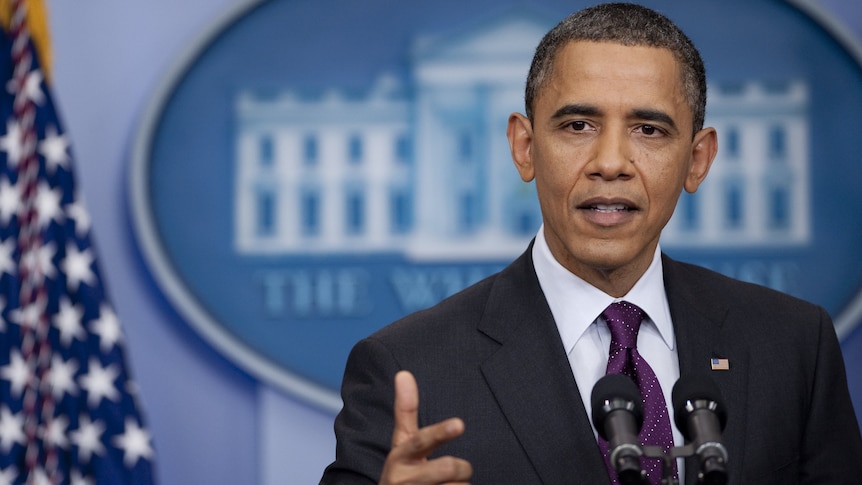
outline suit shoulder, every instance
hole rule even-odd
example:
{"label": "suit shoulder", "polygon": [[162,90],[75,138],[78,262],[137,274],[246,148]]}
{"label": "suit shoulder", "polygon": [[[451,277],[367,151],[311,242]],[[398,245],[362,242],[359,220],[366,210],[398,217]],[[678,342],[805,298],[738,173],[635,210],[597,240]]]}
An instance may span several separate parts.
{"label": "suit shoulder", "polygon": [[682,294],[695,301],[710,301],[717,302],[728,307],[739,308],[754,306],[789,314],[810,315],[825,313],[824,309],[818,305],[786,293],[757,284],[732,278],[702,266],[666,259],[664,263],[666,285],[670,292]]}
{"label": "suit shoulder", "polygon": [[432,306],[407,315],[384,327],[371,335],[371,338],[381,339],[400,338],[409,335],[436,334],[442,331],[448,331],[459,327],[463,327],[465,323],[478,321],[484,311],[486,303],[499,273],[496,273],[446,298]]}

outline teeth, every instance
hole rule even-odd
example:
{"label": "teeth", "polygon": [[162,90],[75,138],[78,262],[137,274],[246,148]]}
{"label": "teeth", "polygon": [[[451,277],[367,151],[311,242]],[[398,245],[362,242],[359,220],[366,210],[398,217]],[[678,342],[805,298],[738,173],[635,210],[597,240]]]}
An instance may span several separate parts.
{"label": "teeth", "polygon": [[593,206],[593,209],[600,212],[609,212],[624,211],[626,210],[626,206],[622,204],[598,204]]}

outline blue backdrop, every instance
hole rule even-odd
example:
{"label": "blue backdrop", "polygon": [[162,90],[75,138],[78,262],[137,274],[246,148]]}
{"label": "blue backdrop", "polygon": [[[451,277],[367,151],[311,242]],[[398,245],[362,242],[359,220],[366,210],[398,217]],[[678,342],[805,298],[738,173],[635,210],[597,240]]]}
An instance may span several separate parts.
{"label": "blue backdrop", "polygon": [[[127,332],[131,368],[141,388],[142,402],[155,441],[158,474],[163,484],[314,483],[335,452],[330,423],[334,415],[269,387],[237,369],[187,326],[163,297],[140,258],[131,229],[127,195],[130,158],[141,119],[164,78],[211,27],[246,3],[226,0],[159,0],[120,2],[95,0],[88,2],[49,2],[55,59],[55,94],[77,154],[80,187],[93,218],[94,232],[108,289]],[[807,2],[833,17],[858,44],[862,35],[862,6],[855,2],[825,1]],[[842,343],[857,412],[862,411],[862,333],[858,327]],[[838,279],[859,281],[862,261],[840,261],[834,263]],[[847,294],[858,294],[862,288],[846,288],[846,294],[823,294],[824,303],[846,300]],[[862,181],[843,179],[841,184],[853,190]],[[706,52],[704,57],[727,56],[719,52]],[[343,39],[329,38],[335,50]],[[346,12],[331,12],[335,18],[345,18]],[[754,26],[763,19],[747,19]],[[360,66],[365,60],[354,57],[354,62]],[[367,59],[369,65],[381,60]],[[785,46],[765,46],[781,50]]]}

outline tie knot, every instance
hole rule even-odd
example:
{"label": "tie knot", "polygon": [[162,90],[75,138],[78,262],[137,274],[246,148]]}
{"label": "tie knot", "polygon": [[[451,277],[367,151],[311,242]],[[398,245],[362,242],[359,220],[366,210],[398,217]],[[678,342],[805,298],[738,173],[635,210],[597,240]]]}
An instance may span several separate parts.
{"label": "tie knot", "polygon": [[641,308],[627,301],[613,302],[603,311],[602,315],[607,323],[611,333],[612,341],[616,341],[622,346],[626,348],[636,348],[638,331],[645,314]]}

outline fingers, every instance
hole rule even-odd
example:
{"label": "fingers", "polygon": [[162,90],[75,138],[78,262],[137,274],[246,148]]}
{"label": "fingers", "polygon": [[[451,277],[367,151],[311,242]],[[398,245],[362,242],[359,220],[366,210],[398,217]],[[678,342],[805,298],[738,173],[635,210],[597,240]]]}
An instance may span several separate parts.
{"label": "fingers", "polygon": [[391,454],[396,458],[407,461],[424,459],[440,446],[462,435],[464,431],[464,422],[459,418],[451,418],[441,422],[427,426],[414,432],[410,437],[392,448]]}
{"label": "fingers", "polygon": [[462,435],[465,428],[464,422],[458,418],[453,418],[418,429],[418,387],[412,374],[406,371],[401,371],[395,375],[394,429],[392,440],[392,448],[385,462],[380,484],[465,484],[472,475],[472,467],[466,460],[449,456],[429,460],[426,458],[440,446]]}
{"label": "fingers", "polygon": [[393,454],[389,455],[384,465],[380,485],[423,484],[466,484],[472,475],[472,467],[468,461],[450,456],[441,457],[431,460],[402,460]]}
{"label": "fingers", "polygon": [[414,435],[418,430],[418,389],[415,379],[411,373],[407,371],[400,371],[395,376],[394,424],[394,428],[392,442],[393,448],[404,442]]}
{"label": "fingers", "polygon": [[452,418],[426,427],[420,430],[418,426],[418,389],[415,379],[409,371],[401,371],[396,374],[395,380],[394,426],[392,442],[393,452],[397,447],[400,455],[407,459],[423,459],[441,445],[463,434],[464,430],[464,422],[458,418]]}

